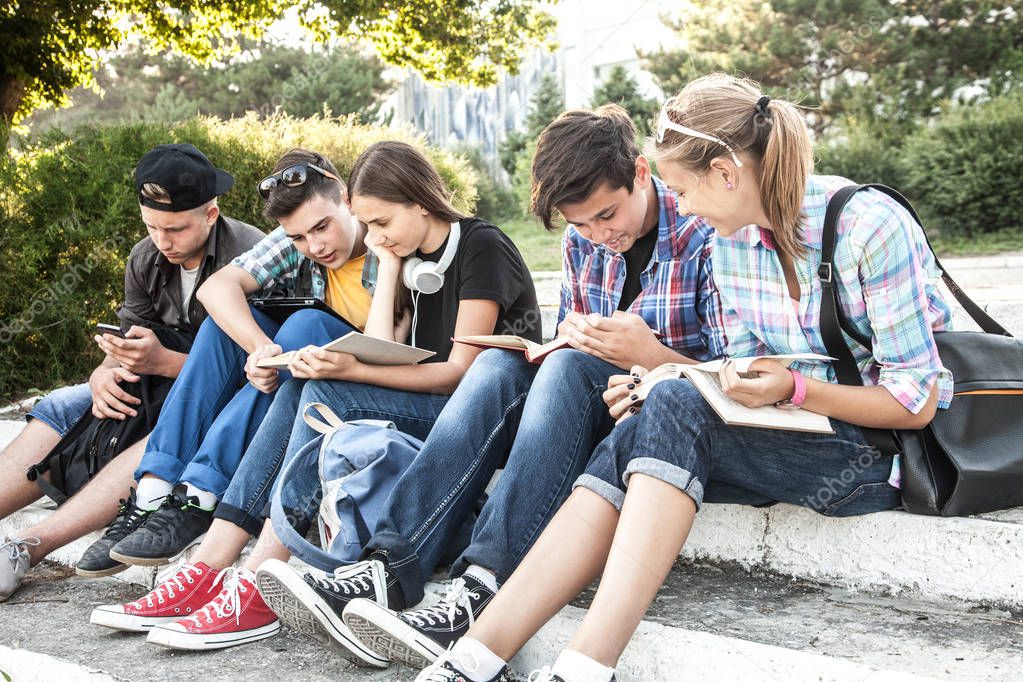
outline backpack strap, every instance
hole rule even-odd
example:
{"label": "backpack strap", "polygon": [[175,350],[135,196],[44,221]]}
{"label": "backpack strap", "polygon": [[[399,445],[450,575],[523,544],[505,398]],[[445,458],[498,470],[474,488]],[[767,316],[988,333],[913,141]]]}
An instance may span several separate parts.
{"label": "backpack strap", "polygon": [[[307,403],[303,409],[303,418],[307,425],[319,433],[325,435],[329,435],[345,425],[345,422],[338,417],[331,408],[322,403]],[[313,414],[315,412],[319,414],[319,418]]]}

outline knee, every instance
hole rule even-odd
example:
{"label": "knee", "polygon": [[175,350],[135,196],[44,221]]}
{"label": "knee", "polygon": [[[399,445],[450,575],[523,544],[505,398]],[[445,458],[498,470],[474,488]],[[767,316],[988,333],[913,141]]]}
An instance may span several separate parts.
{"label": "knee", "polygon": [[223,330],[219,326],[211,316],[207,316],[202,323],[194,341],[193,348],[197,348],[200,344],[219,343],[226,341],[233,342]]}
{"label": "knee", "polygon": [[295,312],[287,318],[274,337],[274,342],[285,350],[292,350],[306,346],[319,336],[318,332],[324,328],[323,321],[330,316],[326,313],[312,309],[306,309]]}
{"label": "knee", "polygon": [[569,348],[554,351],[546,357],[537,374],[534,385],[541,387],[563,387],[581,380],[585,381],[588,375],[584,368],[587,362],[600,361],[584,352]]}
{"label": "knee", "polygon": [[646,398],[642,410],[651,413],[656,413],[663,416],[669,416],[673,419],[695,424],[704,422],[709,416],[713,414],[712,409],[696,388],[686,379],[671,379],[657,383],[649,392]]}
{"label": "knee", "polygon": [[528,363],[521,353],[492,348],[485,350],[476,357],[462,381],[467,379],[474,385],[494,385],[503,386],[527,374]]}

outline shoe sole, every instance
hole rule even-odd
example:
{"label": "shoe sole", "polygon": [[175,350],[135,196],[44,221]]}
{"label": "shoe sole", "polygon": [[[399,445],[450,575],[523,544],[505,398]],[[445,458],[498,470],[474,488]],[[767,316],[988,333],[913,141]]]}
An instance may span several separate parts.
{"label": "shoe sole", "polygon": [[169,617],[145,617],[110,611],[103,610],[101,606],[92,611],[89,623],[121,631],[134,632],[147,632],[158,626],[172,622],[181,618],[181,616]]}
{"label": "shoe sole", "polygon": [[126,570],[130,567],[123,563],[111,568],[94,571],[84,569],[76,567],[75,571],[78,576],[90,578],[96,578],[114,575]]}
{"label": "shoe sole", "polygon": [[213,634],[204,634],[184,632],[162,627],[156,627],[150,630],[147,639],[149,643],[176,650],[187,650],[196,651],[222,649],[249,643],[269,638],[277,634],[282,627],[279,620],[270,624],[244,631]]}
{"label": "shoe sole", "polygon": [[399,661],[414,669],[423,669],[430,666],[446,649],[430,638],[397,618],[394,613],[374,602],[367,600],[354,600],[344,611],[343,620],[358,639],[380,655],[395,661]]}
{"label": "shoe sole", "polygon": [[256,574],[256,586],[265,603],[279,618],[288,627],[334,649],[344,657],[362,666],[384,668],[389,667],[390,661],[379,656],[356,639],[354,635],[342,621],[302,578],[284,562],[269,560],[261,565]]}
{"label": "shoe sole", "polygon": [[110,559],[129,565],[149,567],[175,563],[178,560],[191,548],[201,543],[205,537],[205,533],[191,542],[176,554],[170,556],[152,557],[135,557],[117,552],[112,549],[109,553]]}

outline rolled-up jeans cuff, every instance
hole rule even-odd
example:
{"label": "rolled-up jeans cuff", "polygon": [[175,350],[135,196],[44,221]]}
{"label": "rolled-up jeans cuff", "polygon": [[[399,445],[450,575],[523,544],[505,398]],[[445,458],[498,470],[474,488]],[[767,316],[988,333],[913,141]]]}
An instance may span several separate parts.
{"label": "rolled-up jeans cuff", "polygon": [[213,515],[215,519],[221,519],[229,522],[241,528],[254,537],[258,538],[264,526],[265,518],[264,516],[257,517],[243,510],[221,501],[217,506]]}
{"label": "rolled-up jeans cuff", "polygon": [[633,473],[639,473],[653,477],[677,488],[691,497],[699,510],[702,504],[704,493],[704,486],[700,480],[687,470],[659,459],[647,457],[640,457],[630,460],[623,475],[623,480],[627,488],[630,477]]}
{"label": "rolled-up jeans cuff", "polygon": [[577,478],[573,485],[573,490],[578,487],[583,487],[595,493],[609,502],[620,512],[625,498],[625,493],[613,485],[591,474],[584,473]]}

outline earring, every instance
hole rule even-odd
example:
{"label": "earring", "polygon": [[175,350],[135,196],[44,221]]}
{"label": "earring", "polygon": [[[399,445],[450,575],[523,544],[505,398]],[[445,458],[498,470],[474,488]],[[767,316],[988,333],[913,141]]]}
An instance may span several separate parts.
{"label": "earring", "polygon": [[732,190],[734,189],[734,185],[730,182],[728,182],[727,184],[726,182],[726,187],[728,190]]}

